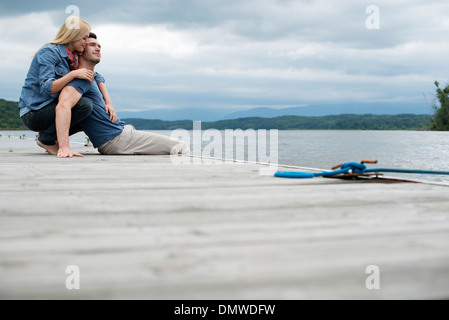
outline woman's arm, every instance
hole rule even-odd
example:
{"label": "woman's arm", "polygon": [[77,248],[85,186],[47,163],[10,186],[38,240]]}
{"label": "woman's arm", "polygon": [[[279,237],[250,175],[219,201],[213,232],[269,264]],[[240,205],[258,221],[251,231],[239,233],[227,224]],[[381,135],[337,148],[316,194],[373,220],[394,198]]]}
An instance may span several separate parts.
{"label": "woman's arm", "polygon": [[39,75],[40,91],[43,96],[50,96],[58,93],[71,81],[76,78],[85,79],[93,82],[94,74],[92,70],[82,69],[76,70],[66,73],[68,69],[61,67],[60,63],[62,58],[58,56],[58,53],[51,47],[43,47],[36,55],[39,71]]}
{"label": "woman's arm", "polygon": [[88,80],[92,83],[94,79],[94,75],[93,71],[83,68],[82,69],[74,70],[70,72],[64,76],[56,80],[54,80],[51,89],[52,94],[54,94],[58,93],[70,82],[76,78],[80,79],[84,79]]}
{"label": "woman's arm", "polygon": [[105,102],[105,111],[110,115],[110,119],[112,122],[116,122],[117,120],[117,116],[115,111],[112,105],[112,102],[109,95],[108,91],[104,82],[99,82],[98,85],[103,96],[103,98]]}

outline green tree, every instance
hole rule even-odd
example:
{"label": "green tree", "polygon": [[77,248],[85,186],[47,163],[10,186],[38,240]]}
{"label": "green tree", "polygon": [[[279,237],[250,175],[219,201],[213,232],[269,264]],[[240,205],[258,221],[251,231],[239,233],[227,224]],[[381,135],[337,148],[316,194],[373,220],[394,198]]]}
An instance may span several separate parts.
{"label": "green tree", "polygon": [[18,102],[9,101],[3,100],[5,99],[0,99],[0,130],[8,130],[23,129],[25,128],[19,116]]}
{"label": "green tree", "polygon": [[445,131],[449,131],[449,85],[443,89],[438,85],[440,85],[438,81],[435,81],[436,91],[436,96],[441,106],[434,105],[432,106],[435,112],[435,121],[432,125],[431,129],[434,130]]}

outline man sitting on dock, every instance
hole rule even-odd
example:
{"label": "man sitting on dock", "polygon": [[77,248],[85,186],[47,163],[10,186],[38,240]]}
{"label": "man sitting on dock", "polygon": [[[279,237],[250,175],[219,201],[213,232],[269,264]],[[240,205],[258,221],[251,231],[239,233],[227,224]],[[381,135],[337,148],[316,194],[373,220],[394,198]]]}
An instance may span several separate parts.
{"label": "man sitting on dock", "polygon": [[[144,131],[135,130],[133,126],[126,124],[118,119],[116,122],[111,121],[109,116],[105,110],[105,102],[96,82],[91,83],[87,80],[75,79],[68,84],[62,91],[59,98],[59,102],[56,110],[63,111],[68,110],[78,102],[82,96],[89,98],[93,103],[93,110],[90,116],[81,123],[81,127],[90,139],[93,145],[101,154],[108,155],[153,155],[190,154],[189,148],[185,142],[172,140],[165,136]],[[85,68],[94,71],[95,66],[101,61],[101,47],[95,34],[91,34],[84,52],[79,58],[79,68]],[[59,146],[58,157],[63,158],[77,156],[83,156],[70,149],[68,129],[70,124],[64,124],[62,132],[57,132]]]}

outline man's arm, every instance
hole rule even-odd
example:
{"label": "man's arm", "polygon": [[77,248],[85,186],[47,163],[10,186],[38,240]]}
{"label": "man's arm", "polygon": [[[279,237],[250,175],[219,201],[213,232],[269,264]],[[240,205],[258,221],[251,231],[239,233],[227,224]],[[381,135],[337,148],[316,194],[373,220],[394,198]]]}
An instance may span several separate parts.
{"label": "man's arm", "polygon": [[112,122],[116,122],[117,120],[117,116],[112,104],[108,91],[104,82],[101,82],[97,83],[100,90],[103,96],[103,98],[105,102],[105,112],[110,115],[110,119]]}
{"label": "man's arm", "polygon": [[57,137],[59,146],[58,155],[59,158],[72,158],[73,156],[82,157],[82,155],[75,152],[70,148],[69,141],[69,133],[71,121],[71,112],[73,107],[78,103],[82,96],[74,87],[70,86],[66,86],[61,92],[59,97],[59,101],[56,110],[56,123]]}

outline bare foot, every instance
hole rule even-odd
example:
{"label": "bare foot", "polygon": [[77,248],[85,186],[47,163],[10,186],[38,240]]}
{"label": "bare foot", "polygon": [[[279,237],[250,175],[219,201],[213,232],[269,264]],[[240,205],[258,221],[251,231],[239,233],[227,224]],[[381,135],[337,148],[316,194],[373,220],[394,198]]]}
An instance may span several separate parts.
{"label": "bare foot", "polygon": [[57,155],[58,151],[58,145],[46,145],[41,142],[38,139],[37,141],[37,145],[46,150],[46,152],[47,152],[52,155]]}

